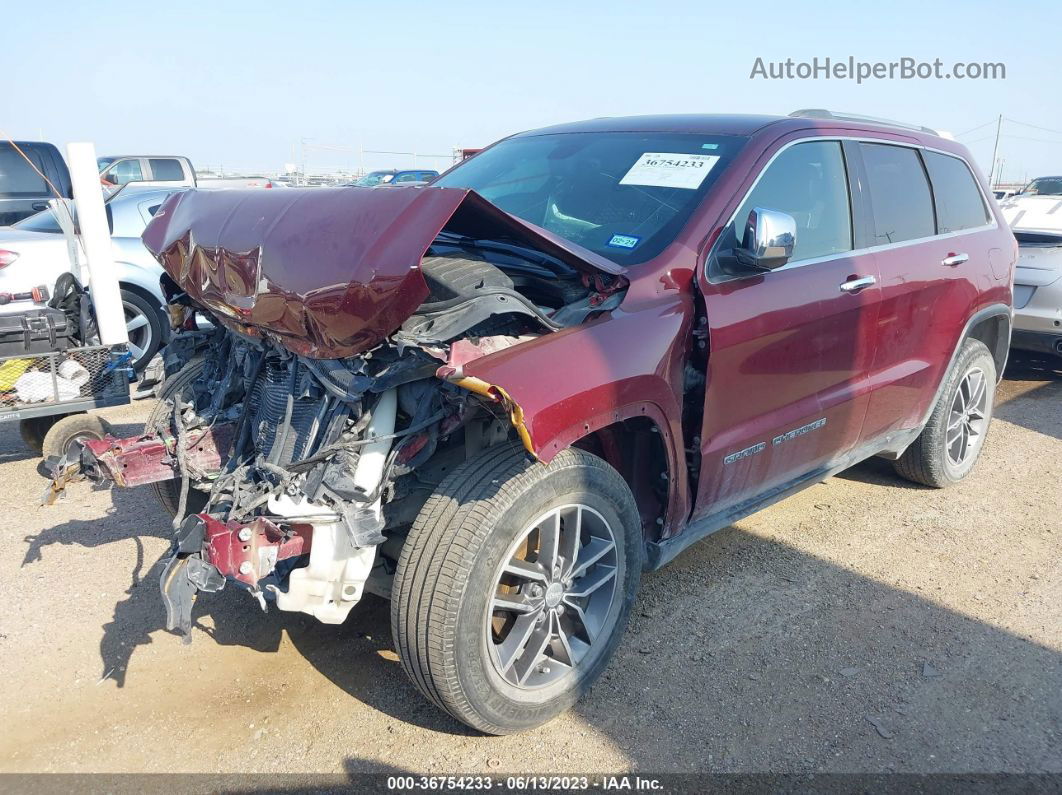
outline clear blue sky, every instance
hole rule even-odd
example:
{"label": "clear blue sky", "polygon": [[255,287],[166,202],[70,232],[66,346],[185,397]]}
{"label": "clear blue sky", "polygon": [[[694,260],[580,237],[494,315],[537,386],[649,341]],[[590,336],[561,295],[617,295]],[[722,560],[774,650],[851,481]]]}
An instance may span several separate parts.
{"label": "clear blue sky", "polygon": [[[310,167],[358,166],[358,148],[446,154],[455,146],[480,146],[515,131],[586,117],[666,112],[787,112],[800,107],[825,107],[916,122],[958,133],[995,119],[996,114],[1062,132],[1060,86],[1062,3],[1052,0],[1025,2],[740,2],[576,2],[365,2],[316,0],[276,3],[191,0],[171,3],[131,2],[8,3],[2,17],[0,129],[17,138],[95,141],[98,153],[181,153],[197,164],[272,170],[305,154]],[[891,61],[907,56],[929,61],[1003,61],[1007,80],[872,81],[862,85],[832,80],[750,81],[753,61],[851,56],[868,61]],[[1005,123],[1001,149],[1005,178],[1062,172],[1062,134]],[[984,168],[991,158],[993,126],[963,136]],[[364,155],[366,167],[410,165],[409,156]],[[319,146],[348,147],[347,153]]]}

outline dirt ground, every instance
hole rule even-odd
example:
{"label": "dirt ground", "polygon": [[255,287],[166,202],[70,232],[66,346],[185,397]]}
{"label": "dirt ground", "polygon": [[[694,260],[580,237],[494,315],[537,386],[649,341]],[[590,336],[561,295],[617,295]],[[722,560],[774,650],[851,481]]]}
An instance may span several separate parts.
{"label": "dirt ground", "polygon": [[[895,478],[887,461],[870,461],[727,529],[688,550],[667,569],[646,576],[627,636],[609,670],[577,708],[536,731],[504,738],[478,736],[437,711],[408,684],[392,648],[386,603],[371,596],[338,628],[292,614],[264,614],[236,588],[198,600],[193,644],[166,633],[157,582],[160,558],[169,546],[169,521],[147,490],[92,491],[82,483],[58,507],[36,507],[44,483],[14,427],[0,425],[0,478],[6,542],[0,549],[0,642],[2,657],[0,771],[316,772],[399,771],[449,773],[665,771],[806,772],[1062,771],[1062,369],[1020,357],[1001,386],[997,414],[980,464],[968,481],[946,492],[918,488]],[[121,432],[135,433],[151,406],[141,403],[106,413]]]}

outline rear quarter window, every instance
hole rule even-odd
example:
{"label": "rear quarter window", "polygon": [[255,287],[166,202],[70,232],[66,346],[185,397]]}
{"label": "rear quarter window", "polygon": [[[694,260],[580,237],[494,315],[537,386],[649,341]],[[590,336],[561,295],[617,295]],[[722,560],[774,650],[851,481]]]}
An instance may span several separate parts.
{"label": "rear quarter window", "polygon": [[885,144],[861,143],[860,148],[866,170],[874,223],[874,245],[885,245],[932,236],[936,233],[933,201],[926,175],[917,151],[907,147]]}
{"label": "rear quarter window", "polygon": [[149,162],[152,174],[152,178],[157,181],[182,181],[184,178],[184,172],[180,162],[176,159],[150,158]]}
{"label": "rear quarter window", "polygon": [[9,146],[0,146],[0,195],[10,197],[31,197],[48,195],[49,191],[47,184],[40,174],[35,171],[33,165],[43,173],[44,170],[38,153],[31,150],[26,153],[33,163],[32,167],[17,150]]}
{"label": "rear quarter window", "polygon": [[937,212],[939,233],[954,232],[984,226],[989,220],[989,215],[976,180],[965,162],[958,158],[939,153],[926,151],[923,155],[932,182]]}

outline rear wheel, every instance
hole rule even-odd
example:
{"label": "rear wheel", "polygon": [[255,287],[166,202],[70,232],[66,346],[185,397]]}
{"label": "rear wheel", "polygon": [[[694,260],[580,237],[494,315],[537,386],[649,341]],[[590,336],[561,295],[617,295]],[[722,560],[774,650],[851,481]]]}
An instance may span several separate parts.
{"label": "rear wheel", "polygon": [[96,415],[80,413],[68,415],[55,422],[48,430],[44,436],[42,444],[42,453],[45,458],[66,456],[68,460],[74,460],[79,456],[83,442],[90,440],[99,440],[111,432],[111,426]]}
{"label": "rear wheel", "polygon": [[[205,359],[193,359],[177,372],[165,379],[159,390],[159,399],[149,415],[145,427],[145,434],[167,429],[170,433],[176,433],[173,423],[172,408],[173,401],[179,396],[186,400],[191,400],[191,387],[201,376],[205,367]],[[180,503],[181,479],[176,479],[152,483],[151,487],[158,501],[171,517],[177,515]],[[184,514],[198,513],[205,507],[207,499],[206,493],[190,487]]]}
{"label": "rear wheel", "polygon": [[987,347],[979,340],[969,339],[964,342],[959,355],[947,377],[947,382],[925,427],[919,436],[894,464],[897,473],[906,479],[931,487],[940,488],[959,482],[970,472],[978,459],[992,418],[996,380],[995,362]]}
{"label": "rear wheel", "polygon": [[406,673],[425,696],[466,724],[490,734],[506,734],[542,724],[573,704],[604,669],[622,635],[639,581],[642,562],[642,539],[639,515],[627,484],[605,461],[580,450],[565,450],[547,464],[532,462],[521,448],[504,444],[466,462],[442,482],[420,512],[403,547],[392,592],[392,631]]}

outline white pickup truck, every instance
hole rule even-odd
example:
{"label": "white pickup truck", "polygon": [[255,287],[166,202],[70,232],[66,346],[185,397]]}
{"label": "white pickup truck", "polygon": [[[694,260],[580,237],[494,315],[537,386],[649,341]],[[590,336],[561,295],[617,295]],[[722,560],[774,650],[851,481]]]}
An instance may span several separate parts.
{"label": "white pickup truck", "polygon": [[132,182],[163,187],[196,187],[197,183],[196,173],[189,159],[181,156],[134,155],[132,156],[105,156],[97,159],[101,182],[107,187],[118,187]]}

